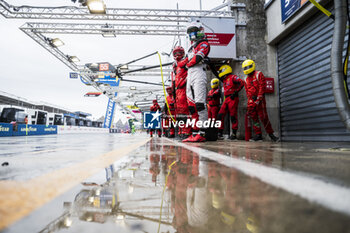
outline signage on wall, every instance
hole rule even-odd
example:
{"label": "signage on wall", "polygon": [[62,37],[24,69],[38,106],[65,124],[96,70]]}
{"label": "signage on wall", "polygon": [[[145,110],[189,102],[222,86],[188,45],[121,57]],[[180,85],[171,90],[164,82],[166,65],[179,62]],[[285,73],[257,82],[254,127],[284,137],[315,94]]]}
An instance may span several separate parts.
{"label": "signage on wall", "polygon": [[266,77],[265,80],[266,80],[266,84],[265,93],[274,93],[274,78]]}
{"label": "signage on wall", "polygon": [[282,23],[283,23],[290,17],[307,2],[309,1],[307,0],[281,0],[281,13]]}
{"label": "signage on wall", "polygon": [[237,59],[236,52],[236,24],[234,18],[219,18],[203,17],[198,18],[191,18],[192,21],[199,21],[204,27],[204,31],[207,37],[209,43],[211,47],[209,55],[210,58],[231,59]]}

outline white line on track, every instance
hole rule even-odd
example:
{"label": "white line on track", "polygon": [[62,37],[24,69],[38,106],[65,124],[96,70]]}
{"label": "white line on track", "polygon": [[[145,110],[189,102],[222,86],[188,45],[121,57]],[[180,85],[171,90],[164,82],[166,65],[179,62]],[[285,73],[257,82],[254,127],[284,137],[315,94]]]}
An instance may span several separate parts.
{"label": "white line on track", "polygon": [[350,189],[311,177],[304,176],[290,172],[280,170],[276,168],[268,167],[258,164],[226,156],[215,152],[167,139],[175,144],[198,154],[201,156],[217,162],[226,166],[240,171],[249,176],[254,177],[268,184],[284,190],[327,208],[350,216]]}

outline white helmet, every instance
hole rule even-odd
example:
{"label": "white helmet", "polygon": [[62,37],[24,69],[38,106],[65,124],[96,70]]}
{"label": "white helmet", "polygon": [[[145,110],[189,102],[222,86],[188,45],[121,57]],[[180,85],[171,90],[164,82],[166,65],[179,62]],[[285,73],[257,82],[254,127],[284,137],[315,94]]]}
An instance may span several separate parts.
{"label": "white helmet", "polygon": [[204,28],[202,24],[198,21],[192,21],[187,27],[187,34],[188,34],[191,41],[193,41],[201,39],[205,37],[204,30]]}

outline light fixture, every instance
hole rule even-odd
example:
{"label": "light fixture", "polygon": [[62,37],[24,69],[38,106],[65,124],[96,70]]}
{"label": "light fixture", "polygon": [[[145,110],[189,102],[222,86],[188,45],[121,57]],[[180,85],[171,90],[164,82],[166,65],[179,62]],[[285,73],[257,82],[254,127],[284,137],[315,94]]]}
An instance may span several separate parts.
{"label": "light fixture", "polygon": [[102,36],[106,38],[111,38],[116,37],[116,34],[112,31],[108,32],[106,32],[102,33]]}
{"label": "light fixture", "polygon": [[74,62],[75,63],[80,61],[80,59],[76,56],[71,56],[67,55],[67,57],[70,62]]}
{"label": "light fixture", "polygon": [[45,36],[45,40],[48,41],[49,44],[53,47],[59,47],[64,45],[64,42],[58,38],[53,38],[55,39],[46,38]]}
{"label": "light fixture", "polygon": [[121,70],[128,70],[129,69],[127,64],[123,65],[119,67]]}
{"label": "light fixture", "polygon": [[102,36],[106,38],[116,37],[115,31],[113,26],[108,24],[107,22],[106,24],[102,26]]}
{"label": "light fixture", "polygon": [[65,227],[69,228],[72,224],[72,220],[68,217],[65,218],[63,223]]}
{"label": "light fixture", "polygon": [[137,89],[136,86],[130,86],[129,89],[132,90],[136,90]]}
{"label": "light fixture", "polygon": [[104,2],[102,1],[104,0],[87,0],[87,2],[86,3],[91,14],[105,14],[106,12],[106,6]]}

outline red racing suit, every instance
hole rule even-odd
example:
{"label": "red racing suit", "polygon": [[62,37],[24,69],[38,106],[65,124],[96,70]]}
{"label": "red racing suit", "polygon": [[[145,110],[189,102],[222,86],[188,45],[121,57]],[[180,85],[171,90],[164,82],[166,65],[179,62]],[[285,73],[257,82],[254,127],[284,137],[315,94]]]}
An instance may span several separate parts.
{"label": "red racing suit", "polygon": [[[175,83],[176,101],[175,99],[176,105],[176,116],[177,120],[181,120],[185,122],[185,124],[186,124],[189,113],[189,111],[186,92],[187,74],[187,69],[185,66],[187,61],[185,59],[181,61],[175,61],[175,62],[173,66],[173,71],[175,75]],[[184,134],[190,134],[192,130],[188,127],[184,126],[185,127],[179,127],[179,135]]]}
{"label": "red racing suit", "polygon": [[[161,109],[158,103],[155,104],[154,104],[150,107],[150,111],[153,112],[161,111]],[[157,129],[158,136],[161,136],[161,129]],[[150,131],[150,135],[152,138],[153,134],[154,129],[151,129]]]}
{"label": "red racing suit", "polygon": [[221,107],[217,118],[221,120],[221,125],[220,130],[224,130],[224,122],[223,120],[225,115],[228,113],[230,114],[230,118],[233,132],[235,135],[238,128],[238,123],[237,112],[239,101],[238,93],[244,86],[244,81],[239,78],[238,76],[231,74],[228,75],[224,76],[222,80],[223,82],[224,93],[225,99]]}
{"label": "red racing suit", "polygon": [[266,102],[264,94],[265,94],[266,82],[265,78],[262,72],[258,71],[254,71],[246,77],[246,79],[244,83],[246,91],[247,97],[247,102],[248,100],[247,107],[246,120],[245,127],[246,135],[245,140],[249,140],[251,136],[251,132],[249,119],[251,119],[253,124],[253,128],[256,134],[262,134],[261,127],[259,121],[259,117],[263,124],[265,129],[268,134],[272,134],[274,132],[272,128],[271,124],[269,120],[266,108]]}
{"label": "red racing suit", "polygon": [[175,129],[173,124],[171,123],[173,118],[175,121],[175,98],[174,100],[173,95],[168,95],[167,98],[166,96],[169,107],[169,111],[170,109],[171,117],[168,110],[167,104],[165,102],[164,108],[164,112],[166,117],[165,118],[166,124],[165,122],[166,127],[169,127],[170,125],[170,135],[175,135]]}
{"label": "red racing suit", "polygon": [[219,88],[215,88],[215,89],[210,90],[207,97],[209,107],[208,108],[208,118],[213,120],[217,119],[217,116],[220,109],[220,106],[221,92]]}
{"label": "red racing suit", "polygon": [[[193,119],[204,121],[208,120],[208,113],[206,109],[207,85],[207,78],[205,70],[205,66],[202,60],[207,57],[210,51],[210,46],[207,39],[203,39],[195,42],[190,48],[188,54],[188,58],[184,59],[189,62],[187,62],[186,66],[188,69],[188,74],[186,88],[186,92],[189,106],[189,110],[191,114]],[[195,115],[195,112],[198,112],[198,116]]]}
{"label": "red racing suit", "polygon": [[156,182],[157,177],[160,172],[160,169],[159,164],[160,158],[159,154],[151,154],[149,158],[150,162],[150,166],[149,171],[152,175],[152,182]]}

